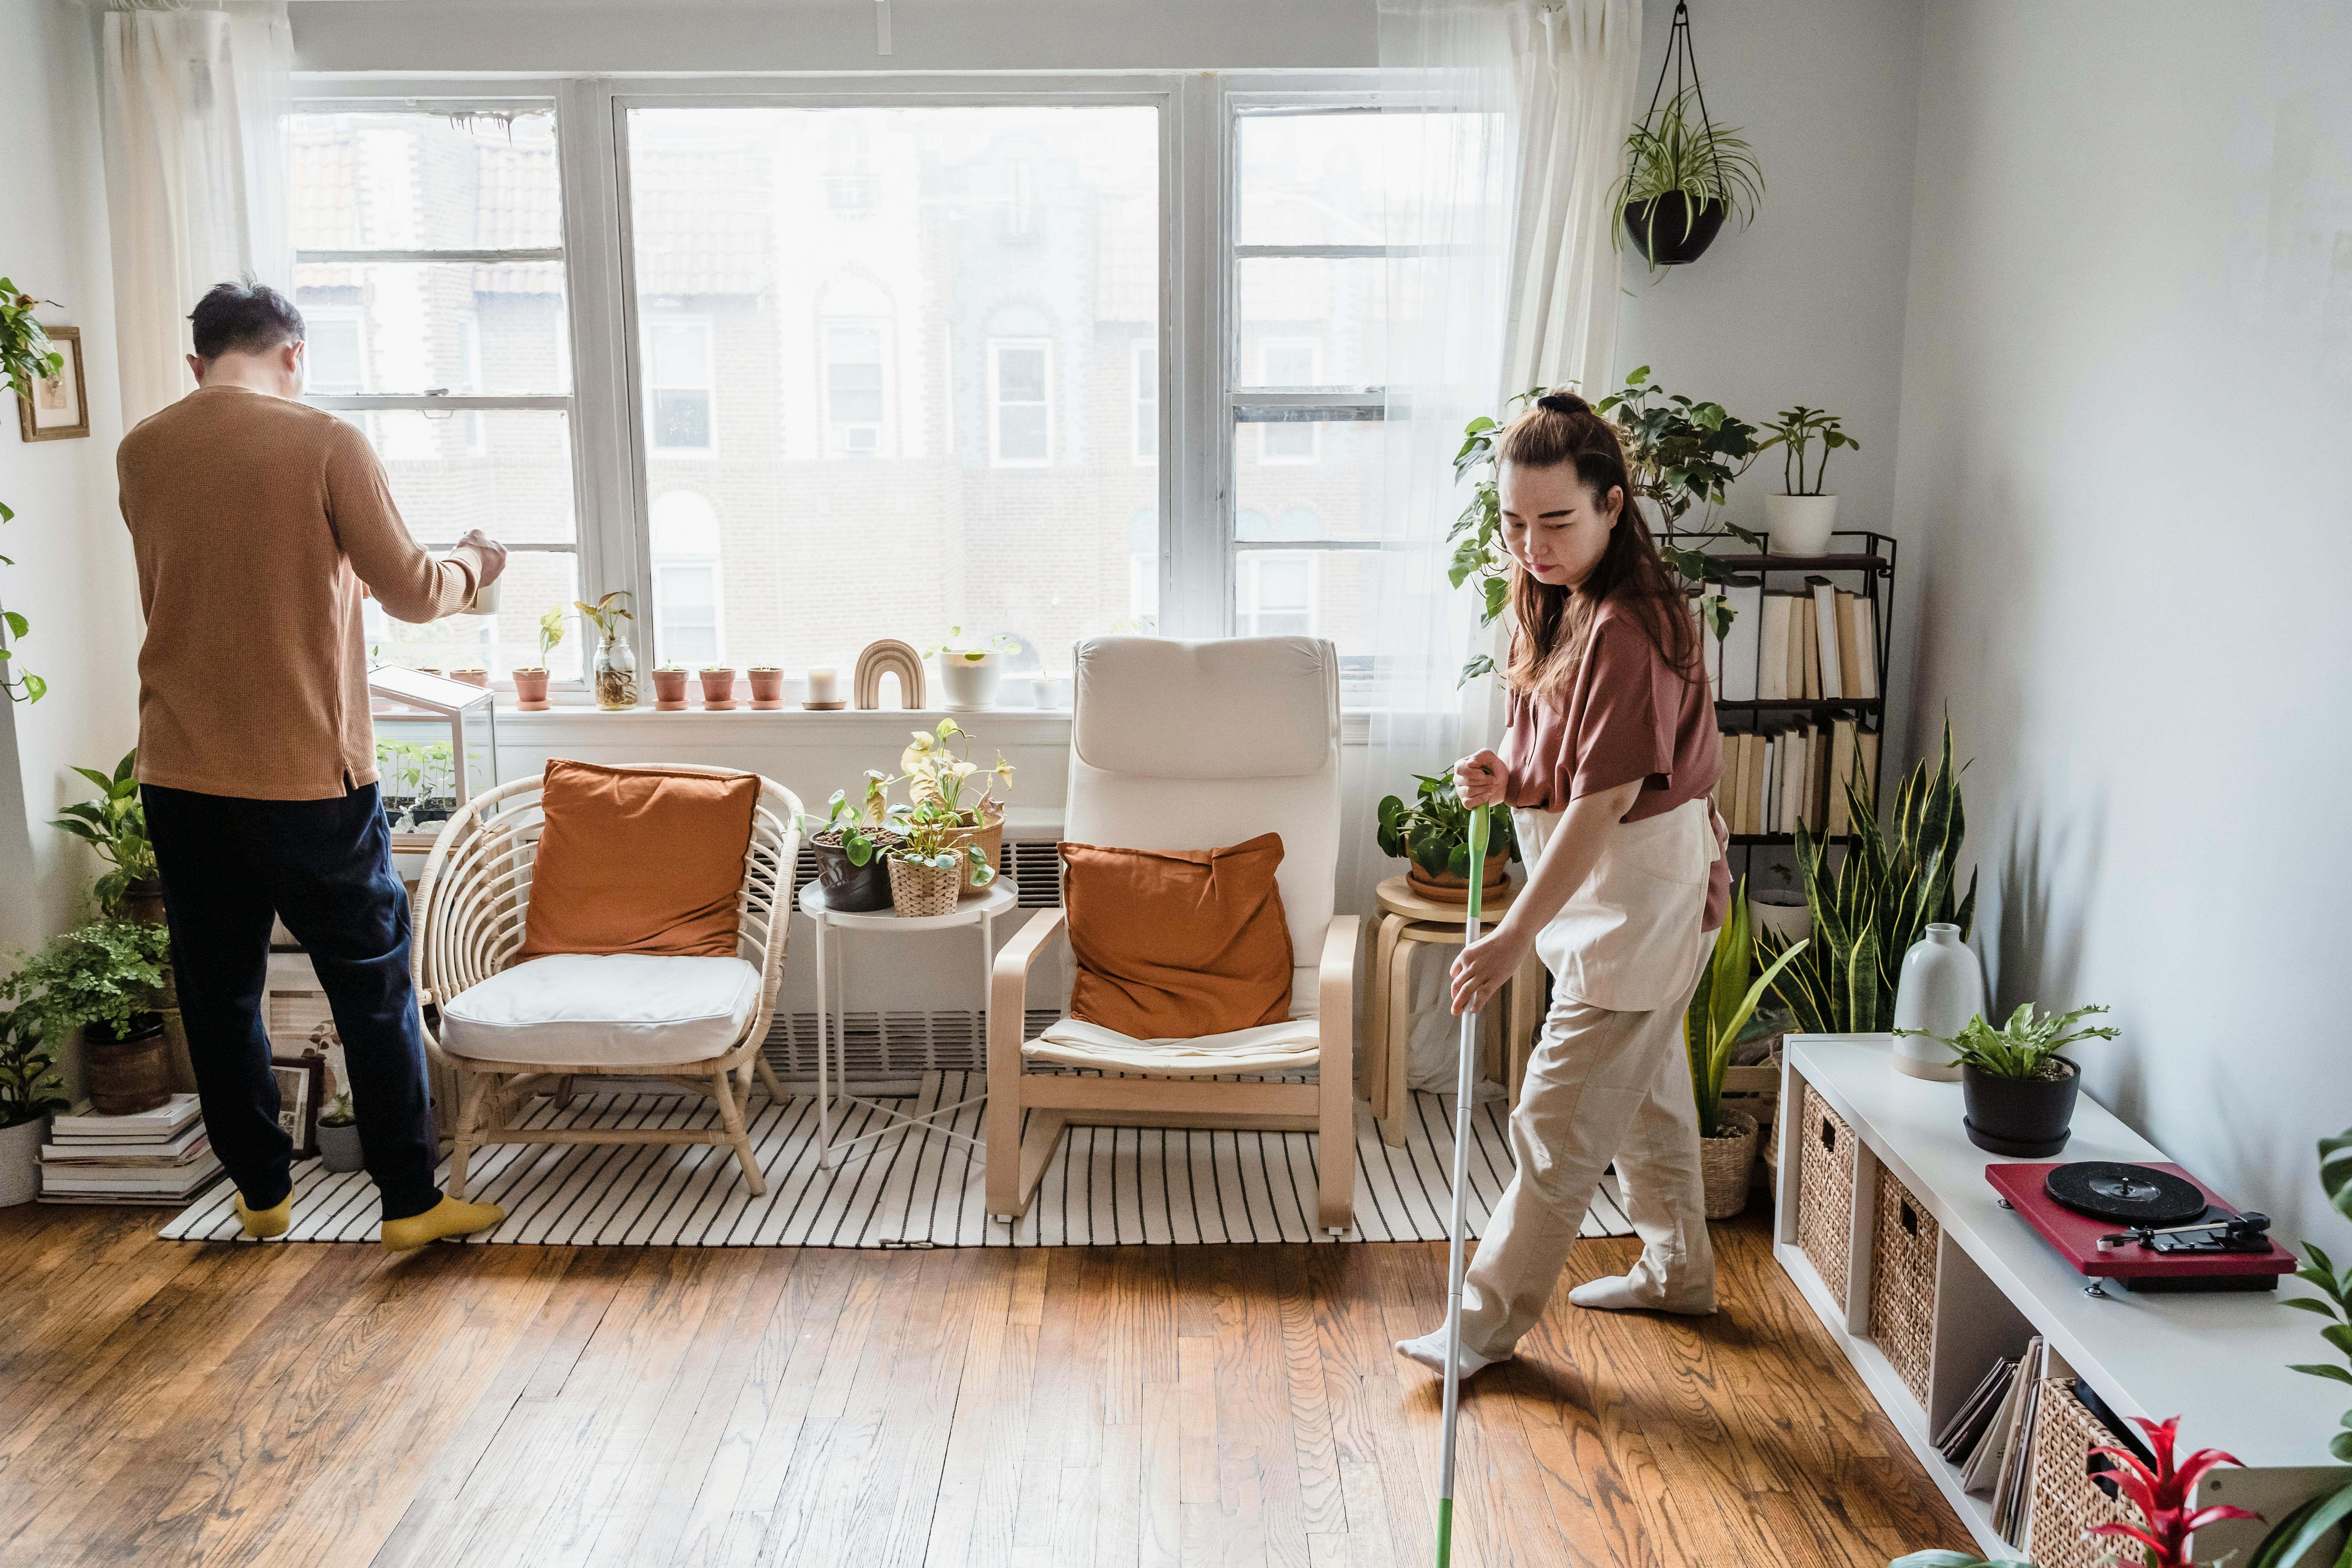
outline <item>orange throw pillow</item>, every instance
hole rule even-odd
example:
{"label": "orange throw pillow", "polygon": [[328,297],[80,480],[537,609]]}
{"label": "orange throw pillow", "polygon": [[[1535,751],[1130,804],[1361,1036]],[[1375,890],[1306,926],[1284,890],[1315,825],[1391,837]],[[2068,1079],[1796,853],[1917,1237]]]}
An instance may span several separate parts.
{"label": "orange throw pillow", "polygon": [[544,821],[531,877],[524,942],[517,962],[558,953],[736,956],[738,905],[761,781],[755,773],[716,775],[610,767],[556,758],[545,767],[541,795]]}
{"label": "orange throw pillow", "polygon": [[1284,855],[1280,835],[1269,833],[1234,847],[1206,851],[1161,851],[1104,847],[1064,842],[1060,852],[1066,869],[1063,892],[1072,949],[1078,966],[1073,990],[1072,1016],[1139,1038],[1190,1038],[1286,1021],[1291,997],[1294,952],[1275,875]]}

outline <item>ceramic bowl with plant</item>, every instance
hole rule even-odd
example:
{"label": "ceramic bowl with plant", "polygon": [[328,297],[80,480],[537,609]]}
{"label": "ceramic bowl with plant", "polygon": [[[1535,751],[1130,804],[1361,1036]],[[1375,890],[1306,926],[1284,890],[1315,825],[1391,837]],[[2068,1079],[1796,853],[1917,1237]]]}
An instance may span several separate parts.
{"label": "ceramic bowl with plant", "polygon": [[[827,814],[823,817],[803,813],[796,825],[816,858],[819,883],[830,910],[846,912],[873,912],[892,907],[891,885],[883,853],[899,841],[899,836],[849,803],[846,791],[836,791],[829,797]],[[883,774],[869,772],[867,790],[870,796]]]}
{"label": "ceramic bowl with plant", "polygon": [[982,889],[994,880],[997,873],[981,847],[971,839],[959,816],[941,802],[933,799],[893,815],[890,825],[899,841],[883,849],[895,913],[903,918],[922,918],[952,912],[966,884]]}
{"label": "ceramic bowl with plant", "polygon": [[51,1114],[69,1109],[64,1084],[42,1020],[21,1004],[0,1014],[0,1208],[31,1202],[38,1192],[38,1154]]}
{"label": "ceramic bowl with plant", "polygon": [[87,1093],[94,1109],[105,1114],[131,1114],[158,1108],[171,1096],[160,997],[167,979],[170,950],[168,929],[125,921],[100,920],[53,938],[0,983],[0,1000],[15,1004],[20,1017],[53,1042],[75,1027],[82,1028]]}
{"label": "ceramic bowl with plant", "polygon": [[751,693],[751,707],[756,710],[778,710],[784,706],[783,689],[785,674],[781,667],[771,665],[754,665],[746,672]]}
{"label": "ceramic bowl with plant", "polygon": [[553,649],[562,642],[566,632],[567,606],[561,605],[549,607],[539,619],[537,633],[539,664],[519,668],[512,671],[519,710],[530,711],[546,710],[550,706],[548,695],[550,674],[548,660]]}
{"label": "ceramic bowl with plant", "polygon": [[992,707],[1006,658],[1021,651],[1022,645],[1008,634],[989,637],[966,637],[962,627],[951,626],[947,639],[925,650],[926,656],[938,659],[943,692],[941,706],[949,711],[975,711]]}
{"label": "ceramic bowl with plant", "polygon": [[[1784,493],[1766,497],[1767,526],[1774,552],[1799,556],[1821,555],[1829,549],[1836,516],[1838,496],[1824,492],[1826,466],[1831,452],[1840,447],[1859,450],[1859,442],[1843,430],[1841,416],[1801,405],[1782,411],[1766,428],[1769,433],[1763,446],[1782,448]],[[1818,449],[1810,476],[1807,471],[1808,457]]]}
{"label": "ceramic bowl with plant", "polygon": [[[1470,879],[1468,836],[1471,812],[1461,804],[1451,776],[1417,775],[1416,798],[1409,805],[1395,795],[1383,798],[1378,808],[1377,838],[1382,854],[1408,860],[1407,882],[1412,892],[1439,902],[1467,903]],[[1496,812],[1480,880],[1484,891],[1490,895],[1505,885],[1509,860],[1520,858],[1507,813]]]}
{"label": "ceramic bowl with plant", "polygon": [[698,673],[705,709],[712,711],[731,710],[738,706],[735,698],[736,672],[732,667],[713,664],[701,667]]}
{"label": "ceramic bowl with plant", "polygon": [[681,663],[665,662],[650,672],[656,698],[654,707],[659,711],[678,711],[688,710],[687,683],[690,671]]}
{"label": "ceramic bowl with plant", "polygon": [[351,1093],[347,1090],[334,1096],[320,1113],[317,1125],[317,1141],[324,1170],[337,1173],[355,1172],[364,1168],[364,1154]]}
{"label": "ceramic bowl with plant", "polygon": [[[2055,1016],[2041,1015],[2031,1002],[2021,1005],[1998,1029],[1979,1014],[1954,1037],[1943,1040],[1960,1067],[1965,1110],[1964,1126],[1972,1142],[1990,1152],[2036,1160],[2058,1153],[2071,1136],[2071,1117],[2079,1089],[2080,1067],[2060,1053],[2064,1047],[2084,1039],[2115,1040],[2120,1032],[2106,1026],[2075,1026],[2086,1016],[2109,1011],[2103,1005],[2086,1005]],[[1916,1030],[1897,1029],[1896,1036],[1939,1038]]]}

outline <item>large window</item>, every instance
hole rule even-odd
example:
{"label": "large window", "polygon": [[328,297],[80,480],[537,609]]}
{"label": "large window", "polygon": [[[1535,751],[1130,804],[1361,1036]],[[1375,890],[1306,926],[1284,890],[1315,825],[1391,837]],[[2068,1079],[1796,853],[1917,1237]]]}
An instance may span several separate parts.
{"label": "large window", "polygon": [[[555,118],[547,109],[471,105],[434,111],[415,108],[297,113],[289,122],[289,202],[296,248],[295,298],[308,322],[309,400],[359,425],[384,460],[395,498],[414,535],[429,549],[446,549],[474,526],[502,539],[512,552],[497,616],[452,617],[423,627],[392,622],[370,601],[368,635],[380,658],[418,668],[507,669],[537,662],[537,623],[541,610],[579,597],[578,538],[573,500],[567,289]],[[559,678],[578,679],[579,638],[569,638],[553,659]]]}

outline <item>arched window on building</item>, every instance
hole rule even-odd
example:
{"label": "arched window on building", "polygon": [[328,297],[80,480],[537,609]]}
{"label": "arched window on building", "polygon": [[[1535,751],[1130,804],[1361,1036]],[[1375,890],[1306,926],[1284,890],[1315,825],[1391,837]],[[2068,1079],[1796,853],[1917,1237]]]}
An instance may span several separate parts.
{"label": "arched window on building", "polygon": [[660,660],[695,667],[725,662],[720,586],[720,530],[709,500],[694,490],[673,489],[656,499],[652,504],[651,529],[656,649]]}

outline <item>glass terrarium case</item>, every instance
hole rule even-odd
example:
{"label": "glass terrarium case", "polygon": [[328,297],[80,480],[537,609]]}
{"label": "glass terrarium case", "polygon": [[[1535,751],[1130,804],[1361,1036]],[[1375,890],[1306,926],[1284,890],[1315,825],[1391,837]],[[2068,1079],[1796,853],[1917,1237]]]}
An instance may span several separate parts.
{"label": "glass terrarium case", "polygon": [[494,698],[486,688],[394,665],[372,667],[369,677],[381,798],[395,851],[421,852],[429,848],[445,820],[467,801],[498,783]]}

